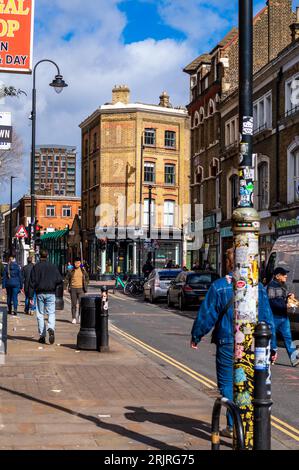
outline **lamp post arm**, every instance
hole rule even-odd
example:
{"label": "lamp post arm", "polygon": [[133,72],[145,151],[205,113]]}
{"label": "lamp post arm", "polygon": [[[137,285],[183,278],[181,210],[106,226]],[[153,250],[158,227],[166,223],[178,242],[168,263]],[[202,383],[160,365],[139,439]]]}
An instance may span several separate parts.
{"label": "lamp post arm", "polygon": [[53,61],[49,59],[43,59],[36,63],[33,70],[33,87],[35,90],[36,78],[36,70],[39,65],[40,64],[45,62],[52,63],[56,68],[58,73],[56,74],[60,75],[60,70],[58,65]]}

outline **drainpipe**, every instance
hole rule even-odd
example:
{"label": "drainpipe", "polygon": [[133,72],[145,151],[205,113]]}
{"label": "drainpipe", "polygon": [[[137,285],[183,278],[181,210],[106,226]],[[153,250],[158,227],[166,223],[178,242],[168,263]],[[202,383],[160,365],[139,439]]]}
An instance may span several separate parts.
{"label": "drainpipe", "polygon": [[278,73],[276,83],[276,103],[275,107],[276,131],[275,152],[276,172],[276,182],[277,200],[277,204],[281,203],[280,202],[280,154],[279,156],[280,150],[280,132],[279,128],[280,110],[280,86],[282,81],[283,75],[283,71],[281,66]]}

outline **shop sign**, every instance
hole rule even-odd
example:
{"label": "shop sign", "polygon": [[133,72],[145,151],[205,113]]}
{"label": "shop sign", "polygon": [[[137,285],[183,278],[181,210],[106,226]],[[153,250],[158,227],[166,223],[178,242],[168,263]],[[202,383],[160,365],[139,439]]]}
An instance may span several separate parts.
{"label": "shop sign", "polygon": [[215,214],[208,216],[204,218],[203,223],[203,229],[206,230],[212,229],[216,228],[216,218]]}
{"label": "shop sign", "polygon": [[1,0],[0,5],[0,71],[16,73],[31,73],[32,67],[33,30],[34,22],[34,0]]}
{"label": "shop sign", "polygon": [[232,228],[230,227],[225,227],[220,230],[220,234],[221,238],[226,238],[233,237],[233,235]]}
{"label": "shop sign", "polygon": [[292,234],[299,233],[299,216],[291,218],[284,217],[279,219],[276,221],[276,225],[277,233],[280,235],[287,235]]}

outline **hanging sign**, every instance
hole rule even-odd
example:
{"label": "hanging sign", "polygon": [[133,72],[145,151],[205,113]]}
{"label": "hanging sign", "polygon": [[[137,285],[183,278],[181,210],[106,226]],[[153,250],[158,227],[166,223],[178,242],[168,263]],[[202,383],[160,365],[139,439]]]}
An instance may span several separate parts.
{"label": "hanging sign", "polygon": [[25,73],[31,73],[32,69],[32,56],[33,40],[34,18],[34,0],[0,0],[0,72]]}
{"label": "hanging sign", "polygon": [[0,112],[0,150],[10,150],[11,148],[12,136],[11,117],[11,113],[9,112]]}

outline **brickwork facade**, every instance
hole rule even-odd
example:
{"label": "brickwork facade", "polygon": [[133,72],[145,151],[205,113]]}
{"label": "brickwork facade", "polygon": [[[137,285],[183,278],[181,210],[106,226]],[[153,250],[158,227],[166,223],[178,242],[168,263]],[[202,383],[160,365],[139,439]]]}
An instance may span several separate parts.
{"label": "brickwork facade", "polygon": [[[190,75],[191,101],[188,108],[192,123],[191,134],[191,198],[193,206],[198,203],[203,204],[204,228],[204,248],[196,255],[203,264],[206,260],[216,270],[221,272],[223,264],[222,260],[223,242],[232,243],[230,221],[232,210],[231,201],[234,197],[235,188],[228,185],[236,178],[238,163],[238,59],[239,52],[238,30],[234,27],[212,51],[199,57],[183,70]],[[262,105],[269,108],[267,120],[272,123],[257,129],[254,139],[255,150],[260,156],[257,165],[268,164],[269,177],[271,182],[263,199],[257,194],[257,203],[260,207],[277,203],[274,181],[284,178],[286,173],[282,166],[278,171],[275,165],[270,165],[270,161],[276,158],[278,145],[282,145],[283,134],[277,139],[272,126],[276,129],[275,119],[278,112],[280,117],[282,110],[276,110],[277,85],[275,79],[261,87],[260,73],[276,60],[277,55],[285,50],[291,44],[292,32],[296,35],[296,16],[292,9],[292,2],[288,0],[269,0],[266,5],[253,19],[254,49],[254,73],[257,78],[254,99],[258,101],[265,97]],[[273,229],[273,221],[266,221],[267,236]],[[214,103],[214,114],[210,112],[210,102]],[[283,102],[284,98],[281,89],[278,95]]]}
{"label": "brickwork facade", "polygon": [[[116,87],[113,91],[112,104],[103,106],[80,125],[82,132],[82,226],[85,237],[84,245],[87,251],[86,255],[90,261],[94,271],[100,260],[95,233],[95,227],[117,227],[121,233],[118,238],[126,245],[119,264],[122,270],[134,270],[132,255],[133,245],[127,238],[123,229],[127,227],[132,230],[142,228],[141,240],[147,239],[147,225],[145,220],[144,209],[148,203],[149,195],[149,185],[152,185],[152,209],[154,213],[152,219],[152,228],[157,230],[164,225],[164,216],[165,201],[171,201],[175,207],[181,208],[189,204],[190,144],[189,118],[186,110],[171,107],[166,92],[160,96],[160,105],[129,104],[128,87]],[[107,255],[107,270],[113,269],[115,258],[110,246]],[[179,211],[171,228],[179,231],[183,222],[183,216]],[[173,173],[167,175],[168,166]],[[140,214],[140,202],[143,206]],[[157,233],[151,238],[158,238]]]}

